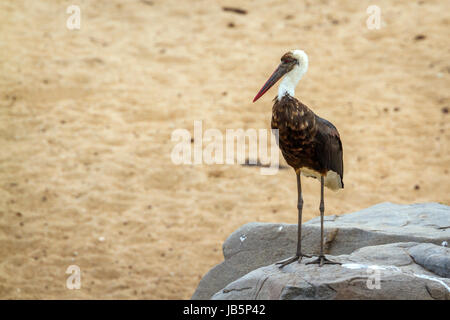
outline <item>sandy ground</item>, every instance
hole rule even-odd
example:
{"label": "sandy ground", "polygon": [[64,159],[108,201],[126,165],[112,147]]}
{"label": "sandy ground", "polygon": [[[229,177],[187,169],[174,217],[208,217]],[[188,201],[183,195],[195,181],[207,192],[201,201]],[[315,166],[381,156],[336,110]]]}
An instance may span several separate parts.
{"label": "sandy ground", "polygon": [[[381,9],[382,29],[370,31],[366,26],[368,1],[181,1],[88,0],[68,1],[1,1],[0,5],[0,299],[81,299],[149,299],[190,298],[203,274],[222,260],[221,244],[231,232],[243,224],[254,221],[297,223],[295,173],[289,169],[272,176],[261,175],[258,168],[235,165],[175,165],[171,162],[172,132],[179,127],[192,131],[194,120],[203,120],[203,129],[269,128],[274,89],[254,105],[251,100],[278,63],[282,54],[290,49],[303,49],[308,53],[311,67],[295,92],[302,101],[339,128],[344,146],[345,189],[337,193],[326,191],[326,214],[344,214],[382,202],[408,203],[432,201],[450,204],[450,133],[448,109],[450,105],[450,1],[375,1]],[[319,184],[313,179],[303,179],[305,221],[318,215]],[[66,29],[67,6],[76,2],[81,7],[81,30]],[[79,265],[81,272],[81,290],[66,289],[67,266]],[[244,15],[223,11],[222,6],[235,6],[249,11]]]}

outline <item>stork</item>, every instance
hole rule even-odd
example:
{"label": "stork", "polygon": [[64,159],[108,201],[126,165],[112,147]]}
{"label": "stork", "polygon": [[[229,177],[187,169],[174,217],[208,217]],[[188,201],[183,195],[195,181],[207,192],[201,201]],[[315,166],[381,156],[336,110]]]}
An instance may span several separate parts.
{"label": "stork", "polygon": [[344,187],[343,178],[343,151],[339,133],[334,125],[328,121],[318,116],[310,109],[294,97],[295,88],[302,77],[308,70],[308,56],[303,50],[292,50],[283,55],[280,64],[252,101],[254,102],[267,92],[276,82],[284,76],[278,90],[278,94],[275,98],[272,113],[271,128],[279,130],[279,146],[287,163],[295,170],[297,181],[298,200],[297,204],[298,212],[298,233],[296,254],[292,257],[277,263],[281,268],[295,261],[301,262],[302,257],[312,257],[303,253],[301,249],[301,229],[303,202],[300,175],[319,179],[321,184],[321,198],[319,207],[321,219],[321,234],[320,253],[316,260],[307,263],[321,266],[325,264],[340,264],[326,258],[323,251],[324,233],[323,229],[324,211],[324,186],[334,191]]}

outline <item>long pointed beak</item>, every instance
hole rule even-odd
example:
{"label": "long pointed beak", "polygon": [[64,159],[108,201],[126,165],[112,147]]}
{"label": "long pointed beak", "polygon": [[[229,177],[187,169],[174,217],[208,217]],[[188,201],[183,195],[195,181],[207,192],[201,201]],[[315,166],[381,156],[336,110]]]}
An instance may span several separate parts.
{"label": "long pointed beak", "polygon": [[253,103],[257,100],[269,90],[283,75],[287,73],[287,70],[283,64],[280,64],[263,86],[255,97],[254,96]]}

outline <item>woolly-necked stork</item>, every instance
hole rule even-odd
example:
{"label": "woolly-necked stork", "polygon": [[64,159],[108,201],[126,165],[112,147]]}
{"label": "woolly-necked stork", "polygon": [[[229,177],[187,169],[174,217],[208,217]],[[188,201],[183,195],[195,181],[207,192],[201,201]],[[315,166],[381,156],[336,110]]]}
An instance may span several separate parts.
{"label": "woolly-necked stork", "polygon": [[308,57],[303,50],[293,50],[283,55],[280,64],[255,97],[253,103],[257,100],[273,86],[278,80],[284,76],[278,90],[278,94],[275,98],[272,113],[271,128],[279,130],[279,146],[286,161],[295,171],[297,179],[298,201],[298,238],[296,255],[278,263],[281,268],[295,261],[301,262],[302,257],[312,257],[302,253],[301,248],[301,228],[303,203],[300,174],[320,180],[321,186],[320,213],[321,217],[321,235],[320,254],[316,260],[306,263],[310,264],[340,264],[326,258],[323,251],[324,234],[323,230],[324,210],[324,186],[335,191],[344,187],[343,178],[343,149],[338,131],[332,123],[318,116],[310,109],[294,97],[294,91],[299,81],[308,69]]}

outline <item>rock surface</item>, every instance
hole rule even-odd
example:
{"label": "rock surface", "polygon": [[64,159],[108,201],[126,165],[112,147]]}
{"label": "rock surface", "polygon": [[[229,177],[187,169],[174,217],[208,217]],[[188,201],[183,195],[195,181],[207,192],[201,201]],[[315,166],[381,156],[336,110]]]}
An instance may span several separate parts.
{"label": "rock surface", "polygon": [[[449,242],[450,236],[450,207],[436,203],[401,205],[389,203],[383,203],[360,211],[339,216],[325,216],[325,253],[335,255],[349,254],[362,247],[401,242],[432,243],[439,245],[445,241]],[[255,223],[250,223],[243,226],[231,234],[223,245],[224,261],[209,271],[202,279],[192,299],[209,299],[217,292],[233,281],[258,268],[269,265],[292,255],[296,249],[297,226],[289,224]],[[304,252],[318,254],[320,245],[320,218],[318,217],[303,224],[302,231],[302,247]],[[428,257],[427,268],[445,277],[445,271],[438,270],[443,261]],[[443,258],[445,263],[449,262]]]}
{"label": "rock surface", "polygon": [[320,268],[316,265],[308,265],[304,263],[313,259],[306,259],[301,264],[293,263],[281,269],[274,265],[263,267],[253,271],[231,283],[212,297],[214,299],[346,299],[431,299],[448,300],[450,296],[450,279],[440,277],[426,269],[416,262],[411,253],[421,257],[426,261],[434,255],[436,260],[449,259],[450,249],[437,246],[433,244],[403,243],[392,244],[364,247],[349,255],[342,255],[328,258],[344,263],[340,265],[325,265]]}
{"label": "rock surface", "polygon": [[449,248],[443,247],[439,247],[435,245],[427,243],[420,244],[410,249],[409,253],[416,263],[420,265],[426,269],[442,277],[450,278],[450,253]]}

